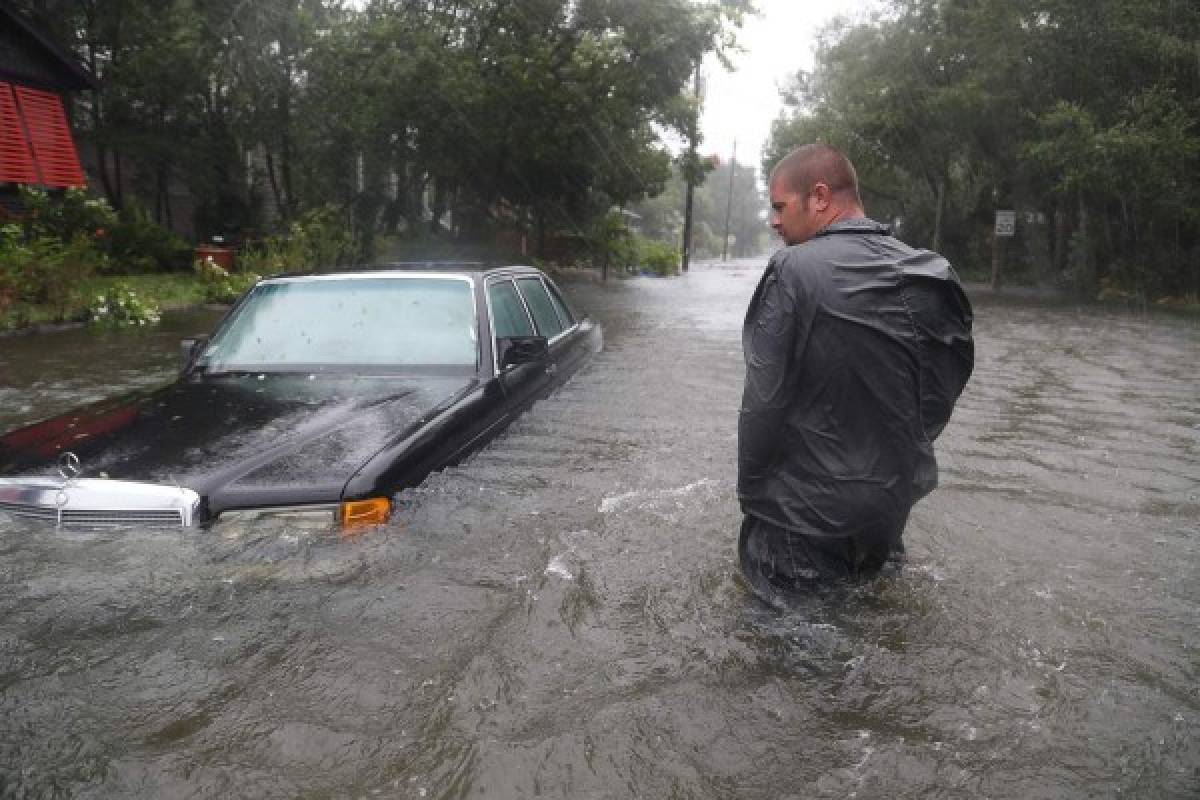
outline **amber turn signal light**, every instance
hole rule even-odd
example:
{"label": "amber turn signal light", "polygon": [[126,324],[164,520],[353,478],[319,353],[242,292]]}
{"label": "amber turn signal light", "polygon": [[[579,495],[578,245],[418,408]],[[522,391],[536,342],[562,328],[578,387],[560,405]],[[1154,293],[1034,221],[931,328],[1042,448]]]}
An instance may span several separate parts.
{"label": "amber turn signal light", "polygon": [[339,511],[339,520],[342,528],[355,528],[383,524],[388,520],[391,512],[391,501],[386,497],[342,502]]}

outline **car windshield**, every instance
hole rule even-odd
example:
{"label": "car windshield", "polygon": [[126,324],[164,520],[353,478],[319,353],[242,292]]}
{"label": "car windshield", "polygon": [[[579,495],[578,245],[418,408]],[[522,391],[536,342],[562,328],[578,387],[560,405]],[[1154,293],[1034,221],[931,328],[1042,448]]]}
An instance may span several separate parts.
{"label": "car windshield", "polygon": [[234,370],[289,371],[297,369],[334,369],[361,366],[475,368],[478,351],[472,285],[463,279],[426,277],[422,278],[376,277],[368,278],[320,278],[270,282],[257,286],[216,334],[197,364],[211,373]]}

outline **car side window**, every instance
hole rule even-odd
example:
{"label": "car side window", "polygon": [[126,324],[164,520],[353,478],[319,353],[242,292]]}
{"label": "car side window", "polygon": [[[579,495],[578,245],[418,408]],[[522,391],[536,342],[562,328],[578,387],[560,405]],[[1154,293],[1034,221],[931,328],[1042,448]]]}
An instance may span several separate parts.
{"label": "car side window", "polygon": [[534,335],[534,329],[527,312],[511,280],[495,281],[488,285],[488,294],[495,336],[498,338]]}
{"label": "car side window", "polygon": [[539,334],[549,339],[560,333],[565,327],[545,287],[540,279],[534,277],[530,278],[519,278],[517,282],[535,320]]}
{"label": "car side window", "polygon": [[550,280],[545,280],[544,283],[549,291],[550,297],[554,305],[565,325],[569,327],[576,322],[575,316],[556,286]]}

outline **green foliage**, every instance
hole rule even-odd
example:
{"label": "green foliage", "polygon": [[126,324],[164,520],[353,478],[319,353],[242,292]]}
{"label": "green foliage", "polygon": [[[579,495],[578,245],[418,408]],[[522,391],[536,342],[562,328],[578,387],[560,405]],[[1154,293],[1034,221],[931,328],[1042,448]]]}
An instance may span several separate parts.
{"label": "green foliage", "polygon": [[813,72],[800,73],[784,97],[790,108],[775,124],[763,161],[767,170],[795,145],[824,140],[845,150],[856,164],[870,214],[885,221],[900,220],[901,237],[942,251],[967,268],[988,268],[994,211],[1008,208],[1040,215],[1046,222],[1021,244],[1028,256],[1033,240],[1043,241],[1033,263],[1013,262],[1009,266],[1092,295],[1102,283],[1111,290],[1185,296],[1200,290],[1195,254],[1200,247],[1200,68],[1194,44],[1200,40],[1200,5],[1169,0],[1019,0],[948,3],[937,0],[891,0],[884,11],[858,22],[836,21],[824,31]]}
{"label": "green foliage", "polygon": [[87,310],[87,320],[93,324],[114,327],[139,326],[157,324],[160,320],[160,311],[156,305],[138,296],[137,292],[125,283],[118,283],[93,298]]}
{"label": "green foliage", "polygon": [[591,260],[593,265],[604,269],[618,268],[622,270],[633,264],[636,254],[631,234],[621,213],[616,210],[609,210],[605,215],[596,218],[586,238]]}
{"label": "green foliage", "polygon": [[171,252],[174,259],[183,243],[146,219],[132,224],[140,233],[127,235],[130,225],[123,216],[115,215],[104,201],[91,198],[81,191],[71,190],[55,195],[22,186],[22,199],[28,212],[24,218],[0,227],[0,327],[19,327],[34,321],[105,320],[123,324],[145,324],[153,321],[155,309],[126,296],[120,288],[106,287],[95,300],[89,287],[95,276],[119,270],[126,272],[139,268],[153,269],[154,242],[164,245],[159,252]]}
{"label": "green foliage", "polygon": [[24,261],[19,244],[20,230],[17,226],[9,224],[0,227],[0,315],[5,314],[19,299],[21,282],[20,277],[20,268]]}
{"label": "green foliage", "polygon": [[270,274],[288,271],[322,271],[353,264],[360,260],[361,245],[354,231],[335,208],[327,206],[306,213],[290,226],[289,233],[268,237],[256,245],[247,247],[237,256],[240,270],[261,274]]}
{"label": "green foliage", "polygon": [[42,189],[21,185],[19,189],[21,202],[25,209],[25,214],[20,223],[28,240],[41,238],[67,241],[80,236],[104,237],[117,220],[116,215],[106,201],[89,196],[86,191],[72,187],[54,196]]}
{"label": "green foliage", "polygon": [[194,270],[203,284],[206,302],[224,304],[232,303],[259,280],[260,276],[252,272],[231,273],[219,265],[210,257],[195,260]]}
{"label": "green foliage", "polygon": [[191,248],[183,239],[152,221],[141,207],[135,204],[129,204],[118,214],[115,222],[108,231],[109,271],[120,274],[139,274],[162,271],[176,271],[191,264]]}
{"label": "green foliage", "polygon": [[[92,198],[82,190],[72,189],[53,195],[44,190],[23,186],[19,188],[26,215],[0,229],[0,314],[15,306],[42,307],[48,309],[52,320],[74,319],[86,315],[88,305],[84,298],[84,284],[95,275],[112,271],[115,261],[109,254],[115,251],[123,257],[127,251],[121,249],[123,222],[104,200]],[[156,229],[160,238],[172,238],[156,226],[145,224]],[[122,258],[119,267],[127,270],[132,265]]]}
{"label": "green foliage", "polygon": [[111,288],[119,284],[130,287],[141,297],[162,309],[182,308],[195,306],[207,302],[202,283],[196,273],[190,269],[186,272],[158,273],[119,276],[100,276],[86,282],[82,290],[84,296],[89,297],[107,292]]}
{"label": "green foliage", "polygon": [[19,225],[9,224],[0,229],[0,313],[17,304],[46,306],[53,311],[55,319],[67,319],[78,313],[81,307],[80,287],[82,282],[100,270],[105,262],[105,256],[97,249],[93,238],[80,233],[65,241],[49,234],[30,236]]}
{"label": "green foliage", "polygon": [[[483,238],[499,223],[526,234],[538,246],[560,230],[579,237],[613,205],[622,206],[661,191],[670,174],[671,158],[661,133],[685,132],[698,111],[689,90],[694,67],[708,52],[730,49],[749,0],[654,0],[565,0],[343,3],[332,0],[170,0],[123,0],[110,4],[53,2],[56,37],[96,70],[105,90],[95,98],[78,96],[75,121],[96,151],[97,185],[118,210],[139,202],[159,225],[179,227],[190,221],[201,239],[217,232],[251,240],[280,233],[295,241],[290,225],[330,203],[343,210],[355,237],[352,256],[361,258],[380,235]],[[143,259],[130,261],[133,249],[120,247],[121,259],[140,269],[172,262],[171,247],[131,230]],[[346,256],[345,246],[304,248],[301,265],[324,269]],[[296,268],[296,252],[273,252],[274,242],[251,257]],[[190,194],[192,219],[186,221],[177,198],[182,187]],[[13,0],[18,8],[47,10],[42,0]]]}
{"label": "green foliage", "polygon": [[663,242],[637,237],[635,241],[636,249],[636,259],[634,263],[642,268],[660,276],[669,276],[678,274],[680,269],[680,252],[678,248]]}
{"label": "green foliage", "polygon": [[[728,228],[732,241],[726,252],[732,258],[759,256],[769,245],[770,230],[759,214],[767,207],[766,199],[758,187],[756,170],[752,166],[738,163],[735,170],[730,162],[723,162],[710,171],[705,181],[695,189],[693,207],[693,255],[698,258],[713,258],[722,256],[722,237],[725,233],[727,215],[729,222]],[[680,169],[675,171],[662,194],[632,205],[631,209],[641,217],[639,224],[640,234],[666,244],[675,251],[681,250],[685,186]]]}
{"label": "green foliage", "polygon": [[680,254],[677,246],[651,239],[632,233],[628,227],[624,215],[615,210],[611,210],[593,224],[588,240],[591,262],[594,267],[609,269],[617,274],[629,272],[647,272],[662,276],[679,274]]}

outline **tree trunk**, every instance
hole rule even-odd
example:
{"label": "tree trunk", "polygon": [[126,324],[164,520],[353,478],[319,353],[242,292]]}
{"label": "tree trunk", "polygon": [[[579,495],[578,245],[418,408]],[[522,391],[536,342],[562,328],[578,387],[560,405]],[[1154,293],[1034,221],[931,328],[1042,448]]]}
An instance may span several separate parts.
{"label": "tree trunk", "polygon": [[938,177],[936,188],[936,201],[933,237],[931,249],[935,252],[940,251],[941,245],[941,232],[944,209],[945,197],[945,178]]}
{"label": "tree trunk", "polygon": [[688,272],[690,264],[692,243],[694,193],[694,184],[690,172],[687,181],[685,199],[685,210],[681,259],[681,268],[684,273]]}
{"label": "tree trunk", "polygon": [[123,208],[123,192],[124,188],[123,169],[123,160],[120,150],[113,150],[115,184],[118,202],[118,208]]}
{"label": "tree trunk", "polygon": [[171,200],[171,171],[169,165],[164,165],[160,174],[160,191],[162,192],[163,200],[165,227],[169,230],[174,230],[173,210]]}
{"label": "tree trunk", "polygon": [[1063,272],[1067,250],[1067,218],[1062,206],[1061,198],[1056,200],[1053,214],[1054,226],[1051,272],[1055,277],[1060,276]]}
{"label": "tree trunk", "polygon": [[993,290],[1000,290],[1002,281],[1003,243],[1003,238],[993,228],[991,239],[991,278],[990,285]]}
{"label": "tree trunk", "polygon": [[264,146],[266,168],[268,179],[274,200],[276,220],[272,220],[272,222],[277,222],[282,218],[286,218],[285,203],[277,173],[274,157],[269,148]]}
{"label": "tree trunk", "polygon": [[440,234],[440,221],[442,216],[445,212],[445,180],[439,177],[434,179],[433,186],[433,199],[431,211],[430,228],[430,232],[435,235]]}
{"label": "tree trunk", "polygon": [[[93,144],[100,181],[107,199],[111,206],[118,211],[124,207],[120,184],[115,185],[108,169],[108,158],[109,148],[94,139]],[[93,136],[103,136],[104,122],[102,92],[94,91],[91,98],[90,113],[92,120]],[[85,31],[94,32],[98,24],[98,10],[95,4],[85,3]],[[89,37],[86,37],[87,63],[93,75],[101,76],[95,48]],[[119,39],[113,42],[114,61],[119,48]],[[120,3],[108,13],[120,14]]]}
{"label": "tree trunk", "polygon": [[546,233],[546,220],[544,210],[539,208],[535,213],[535,219],[537,243],[537,258],[545,260],[547,256],[546,245],[547,240]]}
{"label": "tree trunk", "polygon": [[280,210],[285,221],[290,221],[294,214],[294,190],[291,137],[286,129],[282,132],[280,155],[280,170],[282,178],[282,193],[283,203]]}
{"label": "tree trunk", "polygon": [[154,205],[154,220],[157,225],[163,225],[162,191],[161,190],[161,172],[158,172],[155,178]]}
{"label": "tree trunk", "polygon": [[1092,258],[1089,229],[1089,213],[1082,190],[1078,196],[1078,225],[1077,230],[1079,251],[1072,254],[1078,274],[1078,283],[1080,288],[1089,293],[1095,290],[1095,276]]}
{"label": "tree trunk", "polygon": [[97,170],[102,188],[107,200],[112,207],[119,211],[121,207],[119,194],[115,189],[108,167],[108,151],[106,147],[95,141],[92,146],[96,155]]}

